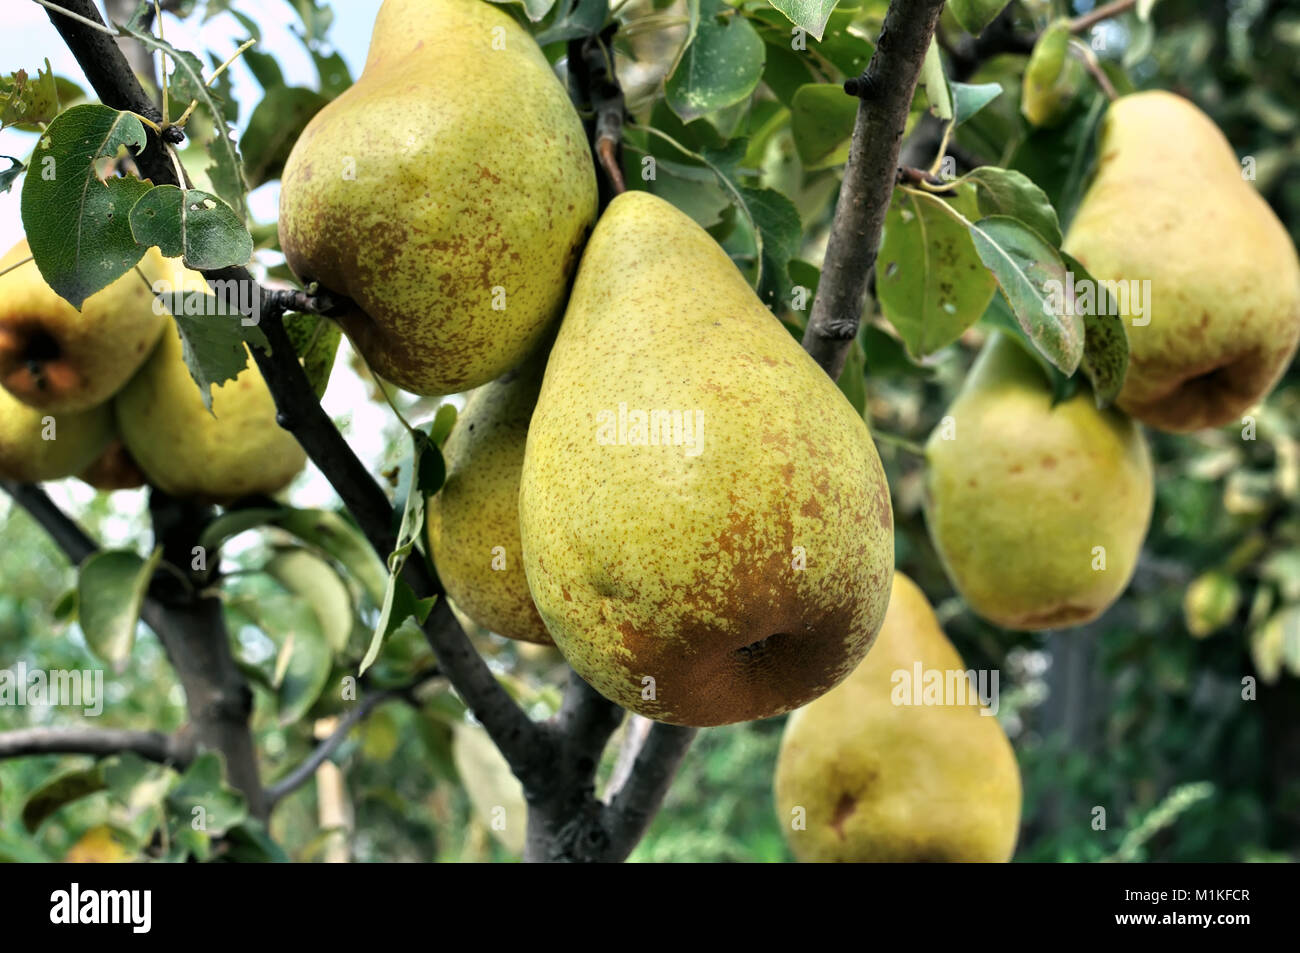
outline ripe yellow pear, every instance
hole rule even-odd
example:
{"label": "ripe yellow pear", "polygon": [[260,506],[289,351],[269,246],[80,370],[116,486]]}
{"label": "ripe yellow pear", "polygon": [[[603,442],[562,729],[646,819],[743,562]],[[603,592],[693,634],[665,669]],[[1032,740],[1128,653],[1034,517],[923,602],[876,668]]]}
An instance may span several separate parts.
{"label": "ripe yellow pear", "polygon": [[515,371],[472,392],[442,450],[447,469],[444,486],[427,503],[427,528],[432,558],[449,597],[467,616],[485,628],[512,639],[545,644],[553,644],[529,594],[523,566],[518,513],[519,488],[529,421],[536,403],[546,362],[543,352]]}
{"label": "ripe yellow pear", "polygon": [[1125,312],[1131,360],[1118,405],[1146,425],[1181,433],[1236,421],[1271,390],[1294,354],[1300,332],[1300,263],[1288,232],[1248,180],[1231,146],[1211,120],[1188,100],[1159,91],[1124,96],[1111,105],[1102,125],[1098,173],[1079,208],[1063,247],[1080,261],[1096,279],[1133,283],[1150,282],[1146,314],[1129,321],[1137,312],[1131,297]]}
{"label": "ripe yellow pear", "polygon": [[360,309],[341,317],[342,324],[373,370],[402,388],[422,394],[451,394],[486,383],[521,363],[564,307],[565,290],[597,206],[595,175],[582,124],[537,43],[503,10],[483,0],[386,0],[379,13],[360,80],[313,118],[293,148],[282,175],[279,234],[288,263],[300,278],[351,298]]}
{"label": "ripe yellow pear", "polygon": [[759,300],[725,252],[689,217],[650,193],[630,192],[616,197],[596,227],[582,262],[529,429],[520,493],[520,518],[527,582],[546,626],[571,667],[607,698],[648,717],[673,724],[712,725],[769,717],[805,704],[845,678],[865,653],[883,620],[893,562],[893,526],[889,490],[867,426],[835,385]]}
{"label": "ripe yellow pear", "polygon": [[83,411],[53,413],[36,409],[19,401],[4,388],[0,388],[0,478],[31,483],[58,479],[78,474],[95,462],[114,437],[113,416],[110,406],[106,404]]}
{"label": "ripe yellow pear", "polygon": [[992,692],[993,682],[965,682],[966,666],[943,632],[925,596],[911,579],[896,573],[888,612],[876,643],[856,670],[835,689],[791,715],[784,730],[775,776],[777,814],[792,852],[802,862],[1006,862],[1013,854],[1020,822],[1021,780],[1013,749],[992,711],[980,703],[979,692]]}
{"label": "ripe yellow pear", "polygon": [[[151,287],[132,269],[105,288],[86,299],[79,312],[45,283],[35,263],[30,261],[0,276],[0,383],[23,402],[47,411],[77,411],[103,404],[115,394],[147,358],[170,319],[166,311],[156,307]],[[138,265],[150,283],[165,275],[169,265],[156,248],[150,248]],[[0,260],[0,272],[31,256],[29,245],[23,239]]]}
{"label": "ripe yellow pear", "polygon": [[151,357],[114,400],[118,430],[129,452],[151,485],[179,497],[222,503],[253,494],[271,494],[283,488],[302,469],[306,456],[293,436],[278,425],[273,399],[257,367],[251,363],[233,380],[212,388],[212,413],[206,407],[184,361],[181,339],[173,324],[165,333]]}
{"label": "ripe yellow pear", "polygon": [[1121,594],[1131,577],[1151,518],[1154,479],[1149,454],[1141,431],[1127,416],[1113,409],[1099,411],[1087,389],[1054,406],[1047,381],[1031,357],[1012,339],[995,334],[974,364],[962,390],[927,442],[926,515],[931,537],[953,584],[975,613],[1005,628],[1033,630],[1078,625],[1097,617]]}

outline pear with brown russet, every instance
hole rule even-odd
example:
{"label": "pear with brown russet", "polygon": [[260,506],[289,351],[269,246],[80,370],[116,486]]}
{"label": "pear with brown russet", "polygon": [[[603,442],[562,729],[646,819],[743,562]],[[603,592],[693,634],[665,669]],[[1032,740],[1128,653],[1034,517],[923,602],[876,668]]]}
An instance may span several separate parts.
{"label": "pear with brown russet", "polygon": [[149,284],[164,277],[170,266],[155,247],[147,251],[138,266],[145,279],[133,269],[85,300],[79,312],[47,285],[33,261],[18,265],[32,253],[23,239],[0,260],[0,273],[17,264],[14,270],[0,276],[0,384],[25,403],[46,411],[80,411],[105,403],[126,383],[149,355],[171,317],[157,303]]}
{"label": "pear with brown russet", "polygon": [[1080,625],[1100,615],[1125,589],[1134,571],[1151,516],[1153,501],[1152,465],[1143,435],[1130,418],[1115,409],[1098,410],[1086,386],[1068,400],[1056,403],[1040,368],[1015,339],[995,334],[974,364],[962,389],[926,444],[926,516],[930,534],[953,584],[975,613],[1005,628],[1032,630]]}
{"label": "pear with brown russet", "polygon": [[438,574],[455,606],[484,628],[508,638],[550,645],[552,641],[533,603],[524,573],[518,511],[519,488],[529,423],[533,413],[546,364],[546,353],[540,353],[515,371],[472,392],[442,450],[446,466],[446,482],[427,504],[427,527],[430,549]]}
{"label": "pear with brown russet", "polygon": [[605,697],[647,717],[675,724],[704,726],[757,719],[788,711],[827,691],[847,675],[866,652],[883,618],[893,563],[893,524],[888,486],[866,424],[833,382],[759,299],[725,251],[692,219],[649,192],[628,192],[612,200],[587,246],[529,429],[518,503],[527,582],[548,631],[571,666]]}
{"label": "pear with brown russet", "polygon": [[1130,362],[1117,405],[1143,423],[1166,431],[1187,432],[1234,422],[1269,393],[1293,357],[1300,334],[1300,262],[1288,231],[1246,177],[1234,151],[1212,120],[1186,99],[1167,92],[1153,91],[1124,96],[1111,104],[1102,126],[1098,171],[1073,220],[1064,245],[1098,281],[1115,281],[1128,331]]}
{"label": "pear with brown russet", "polygon": [[982,704],[976,686],[967,682],[964,662],[943,632],[924,594],[912,580],[897,572],[884,625],[868,656],[841,685],[791,715],[784,729],[775,777],[775,796],[779,820],[794,855],[803,862],[1007,862],[1013,854],[1020,822],[1021,780],[1014,752],[993,711]]}
{"label": "pear with brown russet", "polygon": [[451,394],[485,384],[521,363],[563,310],[566,288],[596,210],[597,183],[582,123],[541,49],[504,9],[483,0],[386,0],[378,13],[364,70],[357,82],[314,116],[292,149],[282,175],[279,233],[288,264],[301,279],[350,298],[356,307],[339,316],[343,326],[374,372],[403,388],[421,394]]}

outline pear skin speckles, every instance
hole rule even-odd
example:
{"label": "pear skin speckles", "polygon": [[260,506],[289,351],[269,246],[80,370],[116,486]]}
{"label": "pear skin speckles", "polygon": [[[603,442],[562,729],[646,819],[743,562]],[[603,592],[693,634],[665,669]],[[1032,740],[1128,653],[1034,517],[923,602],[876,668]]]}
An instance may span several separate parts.
{"label": "pear skin speckles", "polygon": [[[631,192],[613,200],[588,244],[547,370],[529,434],[520,491],[520,520],[528,582],[540,614],[568,662],[600,692],[632,711],[672,724],[711,725],[768,717],[804,704],[844,678],[866,651],[883,617],[893,565],[893,538],[887,485],[867,427],[833,383],[762,304],[716,242],[680,211],[648,193]],[[644,412],[656,443],[617,438],[617,415]],[[601,427],[613,427],[612,440],[601,440]]]}
{"label": "pear skin speckles", "polygon": [[484,0],[386,0],[378,16],[366,67],[357,83],[314,116],[293,150],[283,172],[279,229],[285,257],[298,276],[353,299],[359,310],[339,319],[361,354],[379,375],[416,394],[450,394],[485,384],[520,363],[562,311],[567,284],[596,212],[597,184],[582,124],[555,74],[534,41],[509,15]]}
{"label": "pear skin speckles", "polygon": [[1043,374],[1018,344],[999,335],[989,341],[947,414],[954,426],[937,428],[927,443],[926,519],[930,534],[952,582],[976,614],[1010,629],[1056,628],[1081,624],[1099,615],[1122,593],[1134,571],[1151,516],[1154,495],[1152,464],[1139,427],[1118,410],[1098,411],[1087,389],[1054,406]]}
{"label": "pear skin speckles", "polygon": [[911,678],[918,664],[924,672],[959,673],[967,668],[941,629],[922,591],[902,573],[895,574],[887,615],[877,640],[861,664],[838,686],[790,716],[784,729],[773,783],[779,821],[793,854],[803,862],[1005,862],[1012,857],[1020,823],[1021,780],[1014,752],[996,717],[967,698],[934,699],[947,704],[901,704],[895,696],[900,672]]}

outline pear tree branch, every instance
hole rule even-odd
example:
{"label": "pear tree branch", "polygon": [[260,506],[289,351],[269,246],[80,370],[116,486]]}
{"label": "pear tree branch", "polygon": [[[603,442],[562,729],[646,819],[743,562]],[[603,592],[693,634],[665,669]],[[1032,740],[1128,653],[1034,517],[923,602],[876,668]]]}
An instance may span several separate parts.
{"label": "pear tree branch", "polygon": [[101,757],[130,752],[150,761],[183,769],[192,761],[195,753],[192,741],[183,734],[169,735],[160,732],[93,728],[53,728],[41,727],[21,729],[0,733],[0,759],[50,754],[80,754]]}
{"label": "pear tree branch", "polygon": [[[272,349],[253,348],[254,358],[274,398],[280,424],[292,433],[347,506],[376,552],[385,559],[396,547],[391,504],[386,494],[352,451],[319,403],[283,327],[282,316],[292,299],[261,287],[245,268],[228,268],[203,272],[210,279],[240,282],[258,293],[260,325]],[[404,577],[420,597],[440,597],[423,630],[453,686],[471,708],[525,786],[545,773],[547,754],[539,731],[501,686],[449,611],[439,583],[418,558],[407,561]],[[51,9],[49,15],[104,105],[148,115],[159,114],[112,39]],[[158,185],[181,185],[156,139],[151,139],[136,158],[142,173]],[[57,6],[91,20],[100,21],[92,0],[52,0]]]}
{"label": "pear tree branch", "polygon": [[875,51],[862,75],[844,82],[846,91],[859,97],[849,156],[832,224],[818,289],[802,342],[805,349],[834,379],[838,379],[860,324],[869,271],[873,267],[897,171],[901,140],[921,68],[936,27],[944,0],[891,0]]}
{"label": "pear tree branch", "polygon": [[[223,754],[231,783],[244,794],[254,815],[264,818],[266,810],[249,723],[253,696],[230,651],[220,600],[200,594],[207,575],[192,573],[188,585],[170,574],[159,571],[151,581],[140,611],[143,619],[157,635],[184,690],[194,741]],[[191,552],[208,517],[207,509],[173,499],[155,490],[150,495],[150,510],[157,543],[164,547],[164,558],[175,567],[191,565]],[[76,566],[100,548],[78,524],[63,513],[39,487],[2,480],[0,486],[39,523]],[[129,733],[95,734],[94,750],[65,749],[73,753],[107,754],[136,747],[113,749],[109,740],[147,744]],[[47,733],[43,738],[65,737],[68,744],[91,737],[86,735]],[[8,757],[28,752],[16,741]]]}
{"label": "pear tree branch", "polygon": [[312,778],[317,770],[339,747],[354,727],[365,719],[376,709],[387,702],[400,700],[418,706],[415,690],[426,682],[441,676],[440,669],[436,666],[422,674],[405,686],[373,692],[367,695],[354,707],[341,717],[334,731],[318,745],[306,759],[281,779],[267,788],[267,799],[272,807]]}
{"label": "pear tree branch", "polygon": [[[624,714],[573,674],[559,715],[544,726],[532,722],[499,683],[449,610],[440,582],[422,559],[409,559],[403,575],[418,597],[439,597],[423,628],[443,673],[483,726],[525,788],[530,804],[530,840],[533,827],[552,842],[545,850],[529,849],[530,857],[596,860],[622,859],[629,853],[663,795],[694,731],[659,725],[652,729],[615,804],[603,804],[594,798],[594,772],[606,743]],[[264,289],[242,267],[203,272],[211,280],[235,281],[257,293],[259,323],[271,348],[253,348],[253,356],[274,398],[279,424],[292,433],[338,494],[377,553],[385,559],[396,546],[392,504],[374,477],[366,470],[322,408],[290,343],[281,318],[288,309],[329,315],[345,303],[326,296]],[[110,38],[51,9],[50,16],[103,103],[152,117],[157,111]],[[601,199],[622,190],[615,144],[623,117],[622,93],[604,61],[604,44],[590,37],[579,58],[588,74],[586,90],[597,116],[591,127],[593,149],[610,182]],[[142,173],[156,184],[181,184],[157,140],[151,138],[136,160]],[[90,0],[51,0],[52,4],[97,22],[98,14]],[[287,791],[287,777],[264,794],[270,805]]]}

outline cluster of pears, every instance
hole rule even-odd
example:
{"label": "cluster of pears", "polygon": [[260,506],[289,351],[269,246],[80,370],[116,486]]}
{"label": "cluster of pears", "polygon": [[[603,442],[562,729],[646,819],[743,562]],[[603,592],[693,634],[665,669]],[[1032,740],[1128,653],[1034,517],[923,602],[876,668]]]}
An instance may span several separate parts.
{"label": "cluster of pears", "polygon": [[884,618],[893,566],[893,526],[889,490],[863,419],[759,299],[723,249],[692,219],[649,192],[628,192],[611,201],[587,244],[558,333],[512,375],[473,392],[446,445],[447,483],[428,503],[430,552],[452,599],[475,621],[513,639],[554,643],[584,680],[621,706],[662,722],[700,726],[758,719],[798,708],[840,683],[865,655]]}
{"label": "cluster of pears", "polygon": [[1045,379],[1031,358],[1012,340],[994,335],[927,445],[927,521],[937,550],[955,586],[976,613],[1008,629],[1044,629],[1083,624],[1101,614],[1128,585],[1149,523],[1153,499],[1151,462],[1138,423],[1174,433],[1230,424],[1266,396],[1294,354],[1300,334],[1300,262],[1285,228],[1245,178],[1230,145],[1210,119],[1185,99],[1158,90],[1121,97],[1111,105],[1103,123],[1098,169],[1063,245],[1099,282],[1115,282],[1131,356],[1116,410],[1097,410],[1088,391],[1054,405]]}
{"label": "cluster of pears", "polygon": [[79,312],[46,284],[22,240],[0,262],[0,347],[0,477],[25,483],[76,476],[105,491],[138,486],[146,482],[174,495],[216,502],[282,489],[306,461],[294,438],[278,426],[270,393],[256,368],[250,365],[235,379],[214,390],[211,414],[205,407],[184,361],[180,336],[167,312],[157,305],[151,286],[158,282],[173,292],[207,290],[203,277],[149,248],[138,267],[87,299]]}

